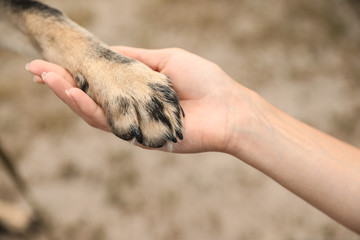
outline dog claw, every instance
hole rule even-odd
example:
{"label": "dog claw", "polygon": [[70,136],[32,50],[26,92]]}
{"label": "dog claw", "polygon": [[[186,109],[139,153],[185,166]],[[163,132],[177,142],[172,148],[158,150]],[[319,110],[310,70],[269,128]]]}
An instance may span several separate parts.
{"label": "dog claw", "polygon": [[178,142],[176,137],[175,136],[171,136],[170,140],[175,143],[177,143]]}
{"label": "dog claw", "polygon": [[180,109],[183,117],[185,117],[185,113],[182,107],[180,105]]}
{"label": "dog claw", "polygon": [[143,144],[143,136],[140,128],[134,128],[133,130],[132,128],[132,133],[135,137],[138,143],[139,142],[141,144]]}
{"label": "dog claw", "polygon": [[182,140],[183,140],[183,135],[181,131],[176,131],[176,133],[179,139]]}

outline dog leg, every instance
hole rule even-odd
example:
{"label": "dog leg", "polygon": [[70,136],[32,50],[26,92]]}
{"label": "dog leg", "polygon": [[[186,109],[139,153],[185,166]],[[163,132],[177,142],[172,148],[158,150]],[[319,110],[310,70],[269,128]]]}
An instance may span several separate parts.
{"label": "dog leg", "polygon": [[5,152],[0,144],[0,214],[0,236],[1,234],[1,228],[8,231],[14,233],[25,233],[29,228],[32,222],[36,217],[35,211],[26,197],[27,193],[25,185],[15,168],[13,161],[11,159]]}
{"label": "dog leg", "polygon": [[111,131],[117,136],[125,140],[135,139],[144,146],[156,148],[164,145],[169,141],[177,143],[177,139],[182,139],[182,110],[177,95],[171,87],[169,78],[163,74],[153,71],[143,64],[111,50],[108,46],[100,41],[90,33],[66,17],[62,12],[36,1],[16,0],[0,0],[0,3],[19,30],[25,35],[31,44],[45,59],[65,67],[72,73],[80,88],[84,90],[90,97],[104,109]]}

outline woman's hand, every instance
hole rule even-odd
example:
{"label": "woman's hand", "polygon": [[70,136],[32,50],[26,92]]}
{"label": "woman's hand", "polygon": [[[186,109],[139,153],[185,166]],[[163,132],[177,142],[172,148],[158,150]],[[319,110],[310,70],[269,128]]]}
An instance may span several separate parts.
{"label": "woman's hand", "polygon": [[[177,93],[180,99],[180,103],[183,108],[186,115],[184,121],[183,141],[173,145],[173,151],[180,152],[226,151],[228,146],[231,141],[231,121],[235,119],[229,115],[237,114],[234,112],[235,106],[241,105],[242,97],[248,95],[247,90],[234,81],[220,69],[217,65],[187,51],[179,49],[148,50],[128,47],[114,47],[113,49],[121,53],[144,63],[153,69],[169,76],[173,87]],[[35,60],[28,65],[27,69],[35,75],[35,82],[44,83],[53,90],[56,95],[61,99],[75,112],[89,124],[94,127],[108,131],[105,115],[101,108],[89,97],[77,87],[72,75],[60,66],[40,60]]]}
{"label": "woman's hand", "polygon": [[[360,150],[321,132],[285,114],[272,106],[256,94],[237,83],[228,76],[216,65],[204,59],[183,50],[175,49],[149,50],[124,47],[113,48],[128,56],[136,59],[146,64],[155,70],[170,76],[173,87],[179,96],[181,105],[185,112],[183,136],[184,140],[174,145],[174,151],[183,153],[213,151],[219,151],[231,154],[264,173],[288,189],[333,218],[356,232],[360,233]],[[67,104],[86,121],[91,125],[104,130],[108,130],[104,113],[86,94],[76,87],[75,81],[69,73],[59,66],[42,61],[36,60],[28,65],[28,70],[36,75],[35,81],[44,82]]]}

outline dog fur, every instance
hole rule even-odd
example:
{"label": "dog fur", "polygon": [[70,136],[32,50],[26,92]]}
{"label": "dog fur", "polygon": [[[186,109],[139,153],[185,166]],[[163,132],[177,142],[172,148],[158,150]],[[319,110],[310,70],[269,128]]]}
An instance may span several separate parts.
{"label": "dog fur", "polygon": [[49,61],[64,67],[73,75],[79,87],[104,109],[111,131],[117,136],[125,140],[134,140],[147,147],[157,148],[164,146],[168,141],[176,142],[183,139],[182,130],[182,119],[184,115],[178,97],[172,88],[168,77],[152,70],[143,64],[114,51],[86,30],[72,21],[62,12],[37,1],[29,0],[0,0],[0,44],[6,47],[31,56],[40,56]]}

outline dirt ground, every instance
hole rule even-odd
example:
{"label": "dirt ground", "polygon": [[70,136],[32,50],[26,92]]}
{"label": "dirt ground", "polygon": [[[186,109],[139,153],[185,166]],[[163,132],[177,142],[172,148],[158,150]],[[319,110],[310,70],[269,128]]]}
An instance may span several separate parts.
{"label": "dirt ground", "polygon": [[[181,155],[142,150],[118,139],[110,134],[91,128],[74,114],[45,87],[31,82],[32,76],[25,71],[24,66],[30,59],[5,51],[0,51],[0,143],[16,162],[19,171],[29,187],[34,199],[44,212],[51,226],[48,230],[55,239],[134,240],[140,239],[169,240],[185,239],[264,240],[360,240],[359,236],[341,226],[261,173],[231,156],[215,153]],[[303,121],[343,140],[360,147],[360,17],[358,9],[349,1],[329,0],[271,0],[267,1],[251,0],[110,0],[106,1],[84,0],[49,0],[48,3],[65,11],[68,15],[109,44],[152,48],[181,47],[216,62],[237,81],[259,93],[278,108]],[[42,239],[37,231],[24,235],[4,236],[0,239]],[[4,191],[0,191],[0,198],[6,198]]]}

